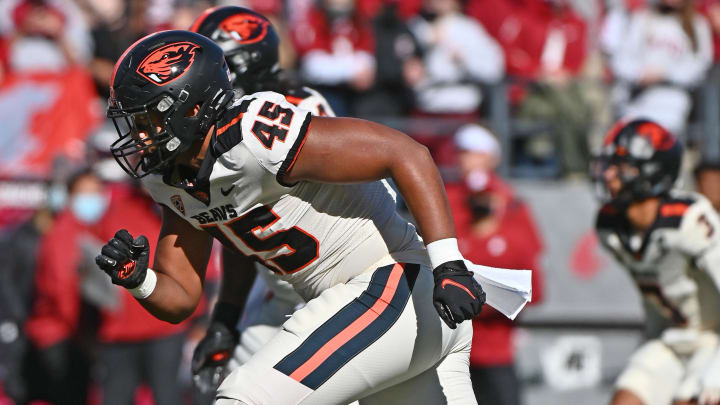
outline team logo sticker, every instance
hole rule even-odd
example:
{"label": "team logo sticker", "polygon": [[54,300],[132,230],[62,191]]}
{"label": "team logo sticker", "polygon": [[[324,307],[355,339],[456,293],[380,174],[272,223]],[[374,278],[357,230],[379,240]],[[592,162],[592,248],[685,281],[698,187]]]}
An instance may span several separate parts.
{"label": "team logo sticker", "polygon": [[251,14],[235,14],[225,19],[219,24],[219,28],[228,36],[240,44],[251,44],[261,41],[267,34],[269,22]]}
{"label": "team logo sticker", "polygon": [[185,211],[183,202],[180,195],[174,195],[171,197],[171,201],[174,207],[184,215],[185,215]]}
{"label": "team logo sticker", "polygon": [[163,46],[155,50],[145,57],[138,67],[137,72],[154,84],[161,86],[165,85],[181,77],[190,67],[194,61],[196,49],[200,48],[196,44],[189,42],[178,42]]}

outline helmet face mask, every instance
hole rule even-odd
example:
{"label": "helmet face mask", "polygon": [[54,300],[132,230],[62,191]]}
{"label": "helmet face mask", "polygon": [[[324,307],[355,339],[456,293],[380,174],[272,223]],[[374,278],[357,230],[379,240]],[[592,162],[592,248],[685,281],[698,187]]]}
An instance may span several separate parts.
{"label": "helmet face mask", "polygon": [[130,110],[111,106],[108,110],[108,117],[112,119],[119,137],[111,146],[111,152],[113,156],[123,169],[134,178],[140,178],[153,172],[161,172],[182,152],[187,149],[187,145],[182,145],[180,139],[173,135],[169,120],[172,114],[171,110],[160,111],[158,107],[162,108],[173,99],[169,96],[163,96],[161,101]]}
{"label": "helmet face mask", "polygon": [[591,174],[596,194],[602,203],[610,203],[617,206],[624,207],[634,202],[660,196],[669,192],[678,176],[681,161],[682,147],[671,134],[654,122],[643,120],[619,123],[607,134],[601,154],[591,161]]}

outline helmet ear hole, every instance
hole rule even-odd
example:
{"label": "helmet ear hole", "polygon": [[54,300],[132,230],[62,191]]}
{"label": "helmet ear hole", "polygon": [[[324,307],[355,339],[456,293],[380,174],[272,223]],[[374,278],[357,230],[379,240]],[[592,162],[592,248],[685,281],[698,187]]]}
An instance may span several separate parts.
{"label": "helmet ear hole", "polygon": [[196,117],[198,114],[201,108],[202,104],[202,102],[198,102],[195,106],[187,110],[187,111],[184,116],[185,118],[189,118]]}

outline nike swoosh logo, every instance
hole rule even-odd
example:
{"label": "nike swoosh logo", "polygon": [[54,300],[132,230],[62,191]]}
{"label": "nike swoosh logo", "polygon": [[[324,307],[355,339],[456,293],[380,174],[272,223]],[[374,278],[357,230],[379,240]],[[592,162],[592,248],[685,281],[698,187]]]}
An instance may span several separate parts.
{"label": "nike swoosh logo", "polygon": [[472,299],[476,299],[476,297],[472,294],[468,288],[461,284],[450,279],[444,279],[441,283],[441,288],[445,289],[446,285],[451,285],[460,288],[472,297]]}
{"label": "nike swoosh logo", "polygon": [[234,189],[235,185],[232,186],[226,190],[222,188],[220,190],[222,195],[224,196],[228,196],[230,192]]}

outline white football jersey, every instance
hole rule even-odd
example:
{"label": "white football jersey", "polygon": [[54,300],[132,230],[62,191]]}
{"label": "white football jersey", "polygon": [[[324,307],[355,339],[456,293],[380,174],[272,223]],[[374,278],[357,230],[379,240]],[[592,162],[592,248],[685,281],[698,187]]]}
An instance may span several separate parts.
{"label": "white football jersey", "polygon": [[194,182],[172,187],[161,175],[149,175],[143,179],[143,183],[156,202],[167,206],[195,227],[206,231],[229,248],[256,258],[291,284],[307,300],[316,296],[320,291],[358,275],[390,253],[424,249],[422,243],[413,226],[397,213],[395,193],[384,181],[356,184],[333,184],[306,182],[283,184],[280,178],[291,169],[306,138],[311,118],[310,112],[296,107],[281,94],[263,91],[236,100],[217,123],[207,155]]}
{"label": "white football jersey", "polygon": [[720,327],[720,220],[709,202],[699,194],[673,190],[669,196],[662,199],[655,222],[644,235],[635,233],[623,213],[610,206],[603,207],[598,216],[596,225],[601,242],[623,264],[637,284],[642,294],[648,318],[652,321],[661,321],[657,332],[669,327],[686,327],[696,329],[717,331]]}

